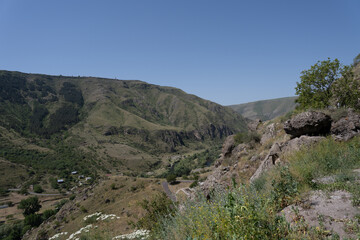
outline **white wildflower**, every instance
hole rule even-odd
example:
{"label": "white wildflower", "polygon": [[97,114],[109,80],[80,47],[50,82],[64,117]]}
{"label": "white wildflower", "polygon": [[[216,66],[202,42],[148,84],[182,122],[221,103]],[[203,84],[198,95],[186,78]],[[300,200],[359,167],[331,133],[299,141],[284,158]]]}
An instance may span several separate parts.
{"label": "white wildflower", "polygon": [[83,220],[84,218],[84,222],[85,221],[90,218],[94,216],[99,216],[103,214],[100,212],[96,212],[94,213],[84,217]]}
{"label": "white wildflower", "polygon": [[78,238],[75,238],[75,236],[80,234],[84,231],[85,232],[89,232],[89,228],[92,228],[92,224],[90,224],[80,229],[76,232],[70,235],[68,239],[66,240],[78,240]]}
{"label": "white wildflower", "polygon": [[63,235],[67,235],[69,233],[67,232],[62,232],[55,234],[55,235],[48,239],[49,240],[53,240],[58,238]]}
{"label": "white wildflower", "polygon": [[150,231],[148,230],[137,230],[129,234],[120,235],[113,238],[112,239],[112,240],[123,239],[139,239],[144,240],[148,238],[150,233]]}

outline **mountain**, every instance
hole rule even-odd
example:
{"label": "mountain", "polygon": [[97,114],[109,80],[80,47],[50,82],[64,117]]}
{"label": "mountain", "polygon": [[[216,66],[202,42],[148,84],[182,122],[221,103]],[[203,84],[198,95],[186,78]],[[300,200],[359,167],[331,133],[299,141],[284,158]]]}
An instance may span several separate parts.
{"label": "mountain", "polygon": [[0,159],[31,167],[36,171],[52,171],[56,174],[65,175],[72,170],[94,172],[126,171],[143,173],[161,166],[171,155],[189,153],[195,150],[203,150],[221,143],[223,138],[238,131],[246,131],[246,124],[243,118],[231,109],[186,93],[179,89],[159,86],[133,80],[120,80],[90,77],[68,77],[5,71],[0,71]]}
{"label": "mountain", "polygon": [[295,101],[297,97],[284,97],[286,98],[281,98],[251,102],[242,104],[232,105],[228,106],[235,111],[243,116],[243,117],[248,118],[253,120],[257,119],[261,119],[263,121],[269,120],[285,114],[295,109],[296,105]]}

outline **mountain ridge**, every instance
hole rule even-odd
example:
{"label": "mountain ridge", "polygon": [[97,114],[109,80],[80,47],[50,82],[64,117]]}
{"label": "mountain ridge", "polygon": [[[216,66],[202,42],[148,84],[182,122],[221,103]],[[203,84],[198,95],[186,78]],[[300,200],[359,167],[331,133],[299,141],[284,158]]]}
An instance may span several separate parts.
{"label": "mountain ridge", "polygon": [[111,170],[117,168],[122,171],[128,170],[149,171],[153,165],[157,165],[163,160],[164,156],[175,153],[182,154],[210,147],[221,143],[223,138],[236,132],[247,130],[245,119],[231,109],[186,93],[180,89],[150,84],[139,80],[124,80],[90,77],[74,77],[37,74],[29,74],[11,71],[0,71],[0,111],[4,117],[0,120],[0,136],[8,143],[7,150],[11,144],[10,138],[4,133],[4,129],[13,131],[13,139],[21,137],[37,146],[44,146],[54,151],[55,140],[48,146],[48,142],[56,138],[63,144],[71,145],[75,151],[80,150],[90,155],[106,169]]}
{"label": "mountain ridge", "polygon": [[298,98],[295,96],[293,97],[287,97],[263,100],[239,104],[230,105],[228,106],[246,118],[253,120],[259,119],[263,121],[270,120],[287,113],[295,109],[296,105],[295,100]]}

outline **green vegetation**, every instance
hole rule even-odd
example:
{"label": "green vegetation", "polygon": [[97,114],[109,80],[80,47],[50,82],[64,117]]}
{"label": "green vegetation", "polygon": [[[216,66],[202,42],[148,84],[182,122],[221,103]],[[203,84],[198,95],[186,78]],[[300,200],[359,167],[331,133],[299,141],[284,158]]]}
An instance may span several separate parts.
{"label": "green vegetation", "polygon": [[34,192],[37,193],[42,193],[44,191],[41,186],[37,184],[37,185],[34,186]]}
{"label": "green vegetation", "polygon": [[149,201],[150,200],[144,199],[143,201],[139,202],[139,204],[145,211],[145,215],[141,218],[138,221],[135,225],[137,227],[141,229],[155,230],[155,229],[159,228],[159,224],[160,224],[159,220],[162,219],[167,219],[173,216],[175,209],[172,201],[167,197],[165,193],[159,193]]}
{"label": "green vegetation", "polygon": [[296,101],[299,105],[299,109],[318,108],[326,108],[330,106],[343,107],[358,107],[358,98],[360,97],[359,86],[359,82],[355,81],[351,66],[343,66],[338,59],[333,60],[327,59],[329,60],[319,61],[308,70],[302,70],[301,81],[297,83],[296,92],[299,97]]}
{"label": "green vegetation", "polygon": [[[347,142],[337,142],[329,138],[312,147],[305,148],[289,156],[287,164],[274,168],[258,179],[251,185],[234,186],[231,190],[220,192],[214,192],[210,200],[200,195],[197,199],[187,201],[181,209],[177,209],[173,215],[162,219],[158,228],[152,230],[152,239],[326,239],[329,233],[322,227],[317,228],[309,226],[299,218],[295,224],[291,225],[282,217],[277,214],[280,210],[289,205],[300,201],[302,195],[312,189],[319,189],[330,191],[342,189],[353,193],[353,205],[360,205],[360,188],[351,173],[352,169],[360,167],[360,137]],[[317,183],[313,180],[325,176],[335,176],[336,180],[334,183],[324,184]],[[357,222],[348,222],[349,231],[359,234],[360,229],[356,227]]]}
{"label": "green vegetation", "polygon": [[22,200],[21,201],[18,206],[18,208],[23,210],[23,215],[26,216],[33,214],[38,211],[40,210],[41,206],[37,197],[30,197],[30,198]]}
{"label": "green vegetation", "polygon": [[209,149],[208,149],[199,153],[193,154],[182,158],[177,162],[167,171],[160,176],[158,177],[166,177],[170,174],[174,174],[177,177],[186,177],[190,175],[192,169],[203,168],[211,165],[218,157],[220,153],[220,147],[214,147]]}
{"label": "green vegetation", "polygon": [[354,58],[353,63],[353,65],[356,66],[360,63],[360,54],[359,54]]}
{"label": "green vegetation", "polygon": [[166,178],[167,182],[171,184],[172,184],[176,183],[177,179],[176,175],[172,173],[170,173]]}

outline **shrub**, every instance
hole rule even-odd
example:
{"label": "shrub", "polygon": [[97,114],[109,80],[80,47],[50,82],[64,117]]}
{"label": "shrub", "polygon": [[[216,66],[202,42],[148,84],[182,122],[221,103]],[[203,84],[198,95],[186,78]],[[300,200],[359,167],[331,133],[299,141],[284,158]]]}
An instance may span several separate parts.
{"label": "shrub", "polygon": [[50,219],[49,218],[57,213],[57,211],[52,209],[47,209],[49,210],[45,210],[42,214],[43,221],[44,220]]}
{"label": "shrub", "polygon": [[37,193],[42,193],[44,191],[40,185],[35,185],[34,188],[34,192]]}
{"label": "shrub", "polygon": [[41,215],[37,214],[31,214],[26,216],[25,215],[24,224],[27,225],[28,225],[32,227],[36,227],[40,225],[42,223],[43,219],[42,219]]}

